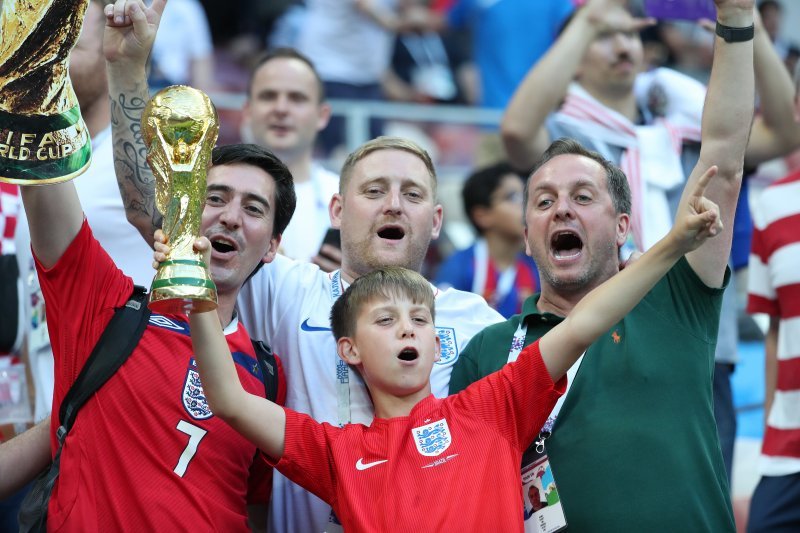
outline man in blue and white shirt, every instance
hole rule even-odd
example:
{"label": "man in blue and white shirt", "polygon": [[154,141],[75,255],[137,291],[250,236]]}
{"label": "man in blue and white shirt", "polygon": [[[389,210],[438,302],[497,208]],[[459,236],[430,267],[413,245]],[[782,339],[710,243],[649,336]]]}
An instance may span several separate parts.
{"label": "man in blue and white shirt", "polygon": [[[398,138],[380,137],[363,145],[351,154],[343,165],[339,192],[331,200],[330,215],[333,227],[341,228],[342,268],[329,274],[313,265],[294,261],[279,256],[266,268],[262,268],[244,287],[239,298],[239,311],[251,334],[258,339],[265,339],[281,357],[287,376],[287,407],[309,414],[317,421],[340,425],[350,422],[369,424],[373,417],[373,409],[364,381],[338,358],[329,320],[331,305],[354,279],[380,266],[395,265],[419,271],[431,239],[438,237],[442,223],[443,207],[436,202],[436,174],[428,154],[411,141]],[[470,338],[485,327],[503,319],[479,295],[453,289],[439,290],[434,287],[437,332],[441,340],[442,356],[433,369],[431,379],[433,393],[438,397],[446,397],[452,366]],[[331,531],[330,506],[275,472],[270,518],[270,531]]]}

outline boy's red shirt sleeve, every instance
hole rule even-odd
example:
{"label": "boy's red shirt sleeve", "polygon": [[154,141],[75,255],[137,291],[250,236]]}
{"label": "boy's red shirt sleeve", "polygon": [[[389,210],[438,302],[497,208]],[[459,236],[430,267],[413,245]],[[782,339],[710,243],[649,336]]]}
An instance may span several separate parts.
{"label": "boy's red shirt sleeve", "polygon": [[[248,489],[248,504],[261,504],[268,503],[271,498],[271,494],[273,475],[273,468],[264,454],[259,449],[251,469],[250,482]],[[279,356],[275,353],[275,361],[277,369],[278,383],[278,388],[275,403],[281,406],[285,406],[287,393],[286,377],[283,365]]]}

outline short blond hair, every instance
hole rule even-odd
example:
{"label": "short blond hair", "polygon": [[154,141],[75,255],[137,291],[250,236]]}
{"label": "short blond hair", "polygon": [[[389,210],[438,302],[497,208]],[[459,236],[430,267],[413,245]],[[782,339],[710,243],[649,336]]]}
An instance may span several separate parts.
{"label": "short blond hair", "polygon": [[361,145],[348,155],[342,167],[340,174],[339,193],[343,194],[346,188],[355,166],[360,161],[371,153],[382,150],[397,150],[404,151],[416,156],[424,163],[431,179],[432,190],[434,198],[436,197],[437,178],[434,166],[430,156],[427,151],[416,143],[408,139],[398,137],[386,136],[380,136]]}
{"label": "short blond hair", "polygon": [[401,267],[392,266],[379,268],[357,278],[334,304],[331,310],[330,318],[333,335],[337,341],[343,337],[351,337],[355,335],[357,319],[366,304],[378,300],[389,300],[395,298],[403,298],[425,306],[430,310],[431,318],[435,320],[434,295],[430,284],[420,273]]}

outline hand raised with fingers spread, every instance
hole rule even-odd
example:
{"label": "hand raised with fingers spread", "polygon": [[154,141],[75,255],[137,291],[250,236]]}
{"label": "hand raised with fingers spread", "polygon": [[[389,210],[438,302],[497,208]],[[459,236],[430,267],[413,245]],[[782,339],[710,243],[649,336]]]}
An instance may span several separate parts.
{"label": "hand raised with fingers spread", "polygon": [[712,166],[702,175],[695,185],[693,191],[679,207],[675,222],[671,232],[681,248],[686,253],[697,248],[710,238],[720,234],[723,228],[718,206],[713,202],[704,196],[706,188],[711,180],[717,173],[718,167]]}
{"label": "hand raised with fingers spread", "polygon": [[167,0],[153,0],[152,5],[147,8],[142,0],[118,0],[113,4],[105,6],[106,24],[103,47],[106,60],[110,63],[127,63],[144,66],[150,53]]}

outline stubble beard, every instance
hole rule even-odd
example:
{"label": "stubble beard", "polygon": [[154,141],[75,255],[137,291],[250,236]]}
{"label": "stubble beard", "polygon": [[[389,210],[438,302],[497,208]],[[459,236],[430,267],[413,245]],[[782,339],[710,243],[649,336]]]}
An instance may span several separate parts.
{"label": "stubble beard", "polygon": [[601,248],[600,253],[593,254],[583,269],[575,275],[562,276],[557,273],[556,269],[552,269],[547,261],[539,261],[534,256],[542,281],[551,287],[557,292],[568,293],[587,292],[605,281],[618,271],[619,265],[615,262],[613,269],[610,263],[612,259],[618,257],[618,249],[615,242],[608,242]]}
{"label": "stubble beard", "polygon": [[[392,257],[391,261],[381,256],[379,252],[371,246],[371,239],[351,244],[342,241],[342,247],[343,255],[348,258],[347,263],[350,271],[357,277],[368,273],[382,267],[391,266],[400,267],[419,272],[423,263],[430,241],[423,245],[410,240],[405,253],[400,257]],[[406,234],[405,238],[410,239],[410,235]]]}

